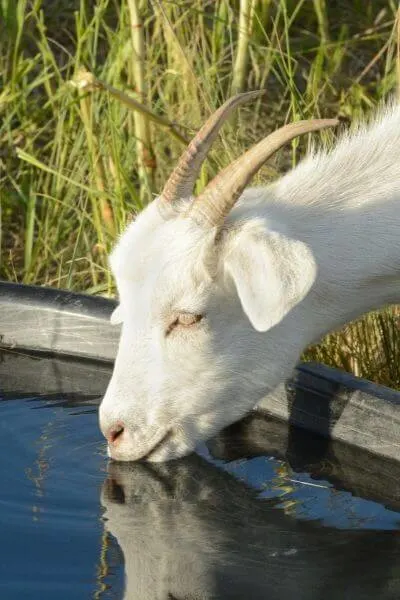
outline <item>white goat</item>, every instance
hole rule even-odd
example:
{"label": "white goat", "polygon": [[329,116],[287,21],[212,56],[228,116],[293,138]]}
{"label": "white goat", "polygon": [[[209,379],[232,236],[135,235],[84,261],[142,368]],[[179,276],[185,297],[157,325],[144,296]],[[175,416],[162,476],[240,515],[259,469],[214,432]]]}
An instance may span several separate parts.
{"label": "white goat", "polygon": [[213,114],[191,143],[162,192],[124,232],[110,258],[121,301],[111,320],[124,323],[112,378],[100,408],[100,426],[108,441],[109,455],[117,460],[147,459],[160,462],[190,453],[199,441],[207,439],[254,408],[265,394],[289,376],[303,349],[327,333],[367,311],[400,300],[400,106],[388,106],[369,128],[362,126],[353,134],[344,136],[333,151],[312,155],[271,186],[244,190],[251,177],[277,148],[297,135],[337,124],[336,119],[294,123],[276,131],[222,171],[196,199],[191,194],[201,165],[223,121],[235,106],[260,94],[255,92],[234,97]]}

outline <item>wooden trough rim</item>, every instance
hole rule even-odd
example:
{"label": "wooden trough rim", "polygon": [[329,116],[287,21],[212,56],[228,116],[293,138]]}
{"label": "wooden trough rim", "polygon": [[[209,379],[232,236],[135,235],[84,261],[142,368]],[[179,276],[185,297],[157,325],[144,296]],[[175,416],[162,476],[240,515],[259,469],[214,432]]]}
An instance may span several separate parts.
{"label": "wooden trough rim", "polygon": [[[400,461],[400,392],[370,382],[340,370],[315,363],[302,363],[297,366],[289,380],[260,400],[259,410],[287,422],[291,425],[311,431],[327,438],[340,441],[378,456]],[[0,282],[0,348],[77,358],[81,360],[100,361],[111,366],[117,351],[120,328],[110,324],[109,318],[116,305],[116,301],[56,289]]]}

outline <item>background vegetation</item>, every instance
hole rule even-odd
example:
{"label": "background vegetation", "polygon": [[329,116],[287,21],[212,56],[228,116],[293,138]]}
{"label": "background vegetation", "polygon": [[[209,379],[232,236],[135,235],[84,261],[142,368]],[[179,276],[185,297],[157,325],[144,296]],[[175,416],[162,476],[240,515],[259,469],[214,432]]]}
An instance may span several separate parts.
{"label": "background vegetation", "polygon": [[[107,266],[107,252],[127,222],[160,188],[185,143],[208,115],[235,91],[267,87],[269,100],[245,108],[226,126],[200,176],[199,190],[215,172],[272,129],[290,120],[338,114],[351,120],[367,115],[380,101],[396,91],[399,68],[398,52],[397,3],[393,0],[0,0],[0,209],[1,279],[54,286],[109,296],[114,290]],[[307,351],[306,357],[336,365],[382,383],[400,388],[400,353],[399,310],[395,307],[370,315]],[[262,169],[256,181],[269,181],[298,161],[307,149],[307,139],[280,153]],[[334,134],[326,131],[320,137],[330,144]]]}

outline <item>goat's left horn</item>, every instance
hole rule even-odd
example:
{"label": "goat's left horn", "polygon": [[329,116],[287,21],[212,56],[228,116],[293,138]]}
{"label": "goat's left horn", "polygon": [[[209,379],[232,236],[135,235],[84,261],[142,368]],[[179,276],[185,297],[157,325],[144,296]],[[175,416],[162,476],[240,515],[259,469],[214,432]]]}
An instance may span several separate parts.
{"label": "goat's left horn", "polygon": [[208,152],[220,129],[235,108],[266,93],[266,90],[258,90],[239,94],[229,99],[216,111],[210,116],[192,140],[187,148],[181,156],[176,167],[170,176],[158,200],[159,207],[163,214],[168,214],[169,207],[173,206],[176,201],[190,197],[201,166],[206,157]]}
{"label": "goat's left horn", "polygon": [[226,217],[250,180],[267,160],[286,143],[301,135],[338,125],[340,119],[318,119],[294,122],[277,130],[251,148],[219,173],[206,187],[200,195],[194,200],[189,215],[197,222],[204,223],[210,226],[221,226]]}

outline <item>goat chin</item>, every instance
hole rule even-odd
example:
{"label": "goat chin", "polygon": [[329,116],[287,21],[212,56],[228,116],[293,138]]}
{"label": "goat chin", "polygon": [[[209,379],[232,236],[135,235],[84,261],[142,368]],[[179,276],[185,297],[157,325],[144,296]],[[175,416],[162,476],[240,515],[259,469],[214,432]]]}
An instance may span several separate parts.
{"label": "goat chin", "polygon": [[[118,289],[120,305],[112,320],[121,324],[121,337],[112,378],[100,408],[100,425],[109,442],[111,456],[121,460],[166,460],[188,454],[200,440],[205,440],[255,407],[264,395],[288,376],[304,347],[369,310],[399,301],[400,289],[400,108],[395,105],[384,108],[369,126],[363,125],[341,137],[332,151],[316,152],[271,186],[246,189],[220,227],[198,222],[190,217],[190,210],[178,210],[165,217],[156,199],[127,227],[111,255],[110,263]],[[155,432],[174,432],[164,443],[152,448]],[[190,206],[193,198],[181,198],[181,206]],[[117,423],[121,430],[117,438],[112,434]]]}

